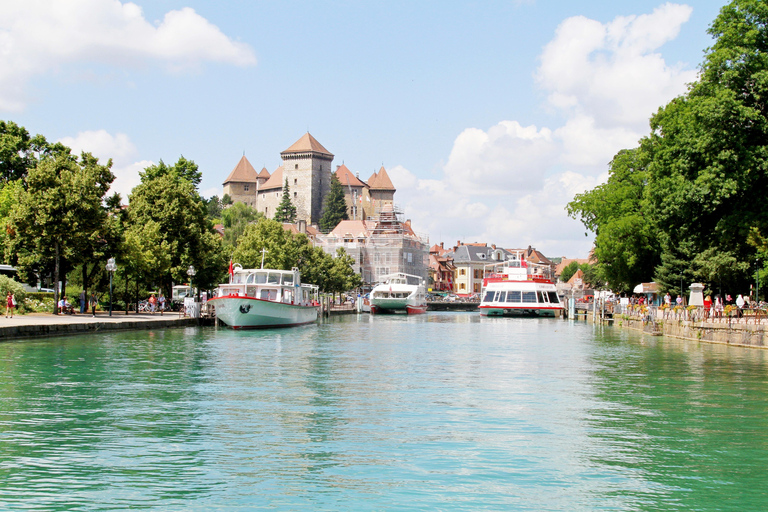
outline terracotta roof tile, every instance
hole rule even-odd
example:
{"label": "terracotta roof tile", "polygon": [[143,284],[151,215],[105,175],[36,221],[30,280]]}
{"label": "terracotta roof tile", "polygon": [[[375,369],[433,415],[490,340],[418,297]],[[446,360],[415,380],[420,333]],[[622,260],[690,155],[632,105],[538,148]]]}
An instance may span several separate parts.
{"label": "terracotta roof tile", "polygon": [[336,176],[344,187],[348,186],[357,187],[366,187],[366,184],[359,180],[343,163],[335,172]]}
{"label": "terracotta roof tile", "polygon": [[280,154],[291,153],[315,152],[331,156],[334,156],[326,149],[308,132],[298,139],[294,144]]}
{"label": "terracotta roof tile", "polygon": [[226,179],[223,184],[226,184],[231,182],[252,183],[256,183],[258,175],[253,167],[244,155],[243,156],[235,167]]}
{"label": "terracotta roof tile", "polygon": [[274,171],[270,177],[265,183],[260,186],[260,191],[275,189],[280,189],[284,186],[283,177],[283,166],[280,166]]}
{"label": "terracotta roof tile", "polygon": [[369,186],[371,189],[380,190],[396,191],[396,190],[389,177],[384,167],[382,166],[378,173],[374,173],[375,178],[372,184],[369,180]]}
{"label": "terracotta roof tile", "polygon": [[266,168],[264,166],[260,172],[259,171],[258,178],[264,178],[268,179],[270,176],[270,174]]}

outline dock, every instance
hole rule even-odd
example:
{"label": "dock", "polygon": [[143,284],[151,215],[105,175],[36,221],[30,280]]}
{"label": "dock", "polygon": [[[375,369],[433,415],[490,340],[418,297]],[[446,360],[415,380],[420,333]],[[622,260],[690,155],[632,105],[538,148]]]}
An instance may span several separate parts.
{"label": "dock", "polygon": [[173,312],[169,312],[161,316],[160,314],[131,313],[127,315],[123,312],[113,312],[112,316],[105,312],[98,312],[95,316],[88,314],[70,314],[33,313],[22,315],[16,315],[12,318],[0,318],[0,342],[17,339],[81,334],[100,333],[107,331],[114,331],[160,329],[213,324],[211,319],[185,317]]}

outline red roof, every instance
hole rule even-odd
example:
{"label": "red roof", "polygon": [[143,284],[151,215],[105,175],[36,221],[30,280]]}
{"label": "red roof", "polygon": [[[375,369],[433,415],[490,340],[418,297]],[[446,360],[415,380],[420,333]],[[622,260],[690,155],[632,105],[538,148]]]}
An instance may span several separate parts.
{"label": "red roof", "polygon": [[280,154],[291,153],[301,153],[312,152],[324,154],[332,157],[333,155],[318,142],[308,131],[298,140],[294,144]]}
{"label": "red roof", "polygon": [[360,187],[364,187],[367,185],[360,180],[343,164],[339,166],[335,173],[340,182],[344,186]]}
{"label": "red roof", "polygon": [[239,162],[231,172],[224,182],[226,184],[231,182],[252,183],[256,183],[258,175],[253,167],[244,155],[243,155]]}

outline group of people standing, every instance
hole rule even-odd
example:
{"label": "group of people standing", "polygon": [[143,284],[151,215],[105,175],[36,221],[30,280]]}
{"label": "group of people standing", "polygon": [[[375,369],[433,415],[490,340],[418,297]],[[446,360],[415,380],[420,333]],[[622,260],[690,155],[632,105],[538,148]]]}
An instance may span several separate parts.
{"label": "group of people standing", "polygon": [[155,310],[159,310],[162,317],[166,304],[166,300],[161,290],[157,298],[153,292],[148,300],[150,314],[154,314]]}

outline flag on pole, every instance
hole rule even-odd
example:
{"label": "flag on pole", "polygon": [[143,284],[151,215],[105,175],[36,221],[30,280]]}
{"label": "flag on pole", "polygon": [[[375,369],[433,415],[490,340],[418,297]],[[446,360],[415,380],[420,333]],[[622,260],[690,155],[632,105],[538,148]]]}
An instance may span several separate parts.
{"label": "flag on pole", "polygon": [[230,277],[230,284],[232,281],[234,272],[233,269],[233,263],[232,259],[230,259],[228,272]]}

